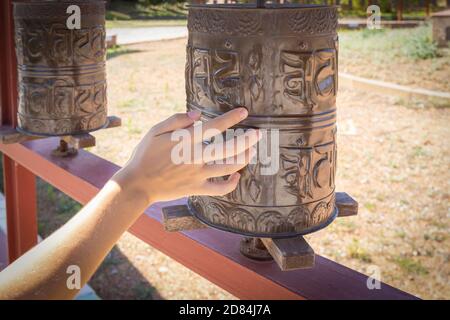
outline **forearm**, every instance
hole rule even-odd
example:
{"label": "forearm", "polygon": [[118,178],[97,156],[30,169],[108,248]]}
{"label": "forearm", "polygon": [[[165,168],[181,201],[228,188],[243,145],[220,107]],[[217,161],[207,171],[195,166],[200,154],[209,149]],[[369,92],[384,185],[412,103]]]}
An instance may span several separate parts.
{"label": "forearm", "polygon": [[[252,148],[262,136],[255,130],[250,130],[243,134],[233,138],[232,148],[219,142],[215,144],[216,150],[226,150],[226,156],[219,153],[209,154],[203,159],[203,152],[194,154],[192,161],[187,163],[174,163],[172,153],[177,144],[173,139],[173,132],[185,129],[189,147],[204,149],[203,141],[213,138],[213,133],[222,132],[234,126],[247,117],[248,113],[245,108],[237,108],[208,122],[201,129],[201,135],[195,134],[194,122],[200,119],[200,112],[194,111],[184,114],[177,114],[153,127],[140,142],[127,165],[112,178],[94,199],[73,218],[56,232],[22,256],[0,273],[0,299],[33,299],[72,298],[79,292],[67,286],[68,279],[75,276],[67,273],[70,266],[80,271],[80,287],[85,284],[120,237],[136,220],[149,204],[159,201],[174,199],[190,195],[201,195],[222,196],[231,192],[237,187],[240,176],[237,172],[245,167],[257,152]],[[245,161],[224,164],[225,160],[240,158],[244,155]],[[228,177],[213,181],[212,177]]]}
{"label": "forearm", "polygon": [[84,208],[65,225],[13,263],[0,274],[0,299],[30,299],[73,298],[79,291],[67,288],[67,268],[72,265],[79,266],[81,273],[81,285],[85,284],[120,237],[133,223],[145,209],[148,204],[148,195],[144,192],[127,184],[133,179],[125,179],[127,172],[119,172]]}

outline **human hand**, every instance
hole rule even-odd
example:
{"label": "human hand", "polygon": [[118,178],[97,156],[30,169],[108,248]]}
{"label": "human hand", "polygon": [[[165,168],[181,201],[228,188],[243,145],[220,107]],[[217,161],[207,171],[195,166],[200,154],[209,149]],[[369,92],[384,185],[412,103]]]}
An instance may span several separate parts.
{"label": "human hand", "polygon": [[[201,135],[195,134],[198,130],[194,128],[194,124],[200,117],[200,112],[196,111],[185,113],[176,114],[164,121],[154,126],[146,135],[138,145],[126,166],[114,176],[113,180],[117,181],[122,187],[132,192],[144,193],[148,200],[149,204],[158,201],[170,200],[190,195],[224,195],[234,190],[239,182],[240,176],[238,171],[245,167],[256,154],[256,146],[261,136],[258,130],[249,129],[245,134],[234,137],[232,144],[223,142],[218,148],[223,148],[223,153],[214,153],[210,155],[192,153],[192,161],[188,163],[175,164],[172,152],[173,148],[177,145],[177,141],[172,141],[172,133],[181,130],[188,130],[190,139],[187,144],[193,149],[197,147],[204,151],[205,146],[202,142],[213,137],[210,129],[215,129],[222,132],[237,124],[248,116],[246,108],[237,108],[212,120],[202,123]],[[230,175],[227,179],[211,181],[211,178]],[[213,162],[223,160],[224,156],[235,161],[224,161],[223,164]]]}

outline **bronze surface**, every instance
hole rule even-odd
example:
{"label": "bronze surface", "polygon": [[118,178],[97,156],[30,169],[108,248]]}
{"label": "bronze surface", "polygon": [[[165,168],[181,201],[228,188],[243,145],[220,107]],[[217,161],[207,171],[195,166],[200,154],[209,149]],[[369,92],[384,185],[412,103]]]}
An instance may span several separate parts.
{"label": "bronze surface", "polygon": [[338,64],[337,9],[329,6],[269,7],[264,8],[213,6],[194,6],[189,9],[188,25],[189,35],[187,50],[186,77],[187,110],[201,110],[203,120],[215,117],[238,106],[245,106],[249,111],[249,117],[239,125],[246,128],[278,129],[280,134],[280,169],[275,175],[261,175],[261,163],[251,164],[241,172],[241,180],[236,190],[225,197],[190,196],[188,204],[192,214],[205,223],[219,229],[255,237],[267,237],[271,238],[290,237],[310,233],[326,226],[338,215],[335,200],[336,138],[336,103]]}
{"label": "bronze surface", "polygon": [[[15,37],[18,66],[18,88],[19,92],[18,131],[34,135],[67,135],[85,133],[102,128],[107,125],[106,74],[105,73],[106,47],[105,40],[105,2],[97,0],[91,1],[72,0],[55,2],[45,1],[27,1],[14,3]],[[81,28],[70,30],[65,23],[70,15],[66,11],[70,5],[78,5],[81,10]]]}

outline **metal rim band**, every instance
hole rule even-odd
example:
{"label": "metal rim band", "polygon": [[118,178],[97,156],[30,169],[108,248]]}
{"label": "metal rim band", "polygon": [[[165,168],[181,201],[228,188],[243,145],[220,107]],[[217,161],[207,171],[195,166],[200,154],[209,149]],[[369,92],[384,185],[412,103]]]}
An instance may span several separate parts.
{"label": "metal rim band", "polygon": [[245,236],[261,238],[271,238],[275,239],[282,238],[289,238],[301,236],[316,232],[326,227],[334,221],[338,215],[339,211],[335,204],[333,214],[325,221],[320,224],[310,228],[308,228],[300,232],[276,233],[262,233],[242,231],[233,229],[229,229],[223,226],[214,224],[207,220],[203,217],[197,214],[197,211],[191,205],[189,200],[187,206],[192,215],[205,224],[213,228],[218,229],[222,231],[233,233]]}

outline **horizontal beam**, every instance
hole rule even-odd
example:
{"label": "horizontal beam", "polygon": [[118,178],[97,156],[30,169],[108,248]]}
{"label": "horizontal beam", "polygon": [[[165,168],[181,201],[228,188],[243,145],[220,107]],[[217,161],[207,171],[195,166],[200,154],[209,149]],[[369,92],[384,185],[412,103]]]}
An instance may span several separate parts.
{"label": "horizontal beam", "polygon": [[[208,228],[206,229],[174,233],[166,232],[162,224],[162,207],[186,203],[185,199],[155,204],[147,209],[129,231],[142,240],[241,299],[416,299],[411,295],[385,284],[378,290],[368,290],[367,285],[367,276],[320,256],[316,256],[315,268],[285,272],[280,271],[275,262],[254,262],[239,253],[240,236]],[[0,145],[0,150],[23,166],[81,203],[86,204],[120,167],[82,149],[75,158],[60,158],[52,156],[52,151],[59,142],[58,138],[50,138],[11,145]]]}
{"label": "horizontal beam", "polygon": [[[19,143],[32,140],[41,139],[45,138],[45,136],[39,136],[27,134],[21,132],[17,130],[14,126],[8,125],[0,125],[0,143],[5,144],[10,144]],[[91,147],[95,146],[95,138],[87,133],[82,134],[78,134],[66,136],[61,136],[61,139],[65,140],[68,144],[75,144],[74,148],[84,148]],[[103,129],[115,128],[121,126],[122,122],[120,117],[115,116],[108,116],[108,121],[106,125]]]}

